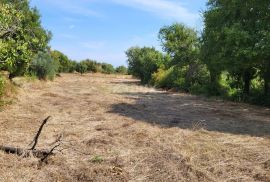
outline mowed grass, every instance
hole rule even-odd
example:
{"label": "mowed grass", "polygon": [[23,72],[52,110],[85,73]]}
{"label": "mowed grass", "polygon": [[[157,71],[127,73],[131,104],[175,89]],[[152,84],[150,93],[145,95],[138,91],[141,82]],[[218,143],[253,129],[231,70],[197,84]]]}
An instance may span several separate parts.
{"label": "mowed grass", "polygon": [[216,100],[210,100],[206,98],[177,93],[168,93],[139,85],[138,81],[128,76],[93,74],[80,75],[76,74],[64,74],[53,82],[30,82],[21,85],[16,102],[5,107],[0,113],[0,144],[23,147],[27,148],[31,141],[42,120],[50,115],[52,118],[43,130],[38,148],[48,148],[59,135],[63,135],[63,143],[60,150],[45,164],[41,164],[36,158],[22,158],[0,152],[0,181],[246,181],[270,181],[270,108],[259,107]]}

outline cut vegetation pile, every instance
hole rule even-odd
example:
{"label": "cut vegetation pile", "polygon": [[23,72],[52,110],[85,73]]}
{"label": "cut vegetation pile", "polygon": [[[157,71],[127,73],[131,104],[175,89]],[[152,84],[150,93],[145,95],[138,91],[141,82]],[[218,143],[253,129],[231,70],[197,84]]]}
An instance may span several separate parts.
{"label": "cut vegetation pile", "polygon": [[38,159],[33,157],[25,158],[0,152],[0,181],[266,181],[270,181],[270,110],[267,108],[214,100],[183,94],[169,93],[137,85],[138,81],[125,76],[114,75],[88,74],[82,76],[78,74],[64,74],[53,82],[36,82],[22,86],[16,103],[4,107],[4,111],[0,112],[0,145],[5,145],[17,147],[29,145],[40,125],[40,118],[52,117],[49,123],[44,127],[37,148],[45,148],[52,145],[61,134],[62,138],[62,144],[57,152],[48,159],[47,163],[40,163]]}

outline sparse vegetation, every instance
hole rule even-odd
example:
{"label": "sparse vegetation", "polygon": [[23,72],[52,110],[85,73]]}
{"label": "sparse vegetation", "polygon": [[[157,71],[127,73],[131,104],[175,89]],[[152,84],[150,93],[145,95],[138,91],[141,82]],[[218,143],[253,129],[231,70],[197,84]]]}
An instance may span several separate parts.
{"label": "sparse vegetation", "polygon": [[101,156],[95,155],[97,156],[94,156],[91,160],[92,163],[99,163],[103,162],[103,158]]}

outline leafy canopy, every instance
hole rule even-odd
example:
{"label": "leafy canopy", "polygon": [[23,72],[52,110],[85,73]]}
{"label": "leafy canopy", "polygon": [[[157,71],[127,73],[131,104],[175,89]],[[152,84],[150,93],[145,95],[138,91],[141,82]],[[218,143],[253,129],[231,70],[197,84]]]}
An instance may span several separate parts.
{"label": "leafy canopy", "polygon": [[39,11],[35,8],[30,8],[28,0],[11,0],[7,1],[3,0],[0,3],[0,64],[0,69],[4,69],[8,70],[11,74],[11,76],[21,75],[26,71],[31,61],[32,57],[40,51],[45,51],[48,47],[48,43],[51,37],[51,33],[43,29],[41,25]]}

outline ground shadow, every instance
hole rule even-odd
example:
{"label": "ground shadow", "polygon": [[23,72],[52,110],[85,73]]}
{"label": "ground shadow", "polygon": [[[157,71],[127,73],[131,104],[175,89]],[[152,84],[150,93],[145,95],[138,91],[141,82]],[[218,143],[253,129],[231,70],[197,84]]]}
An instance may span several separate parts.
{"label": "ground shadow", "polygon": [[126,97],[135,101],[131,103],[123,103],[112,105],[110,112],[142,121],[159,125],[163,127],[179,127],[185,129],[190,129],[203,128],[210,131],[215,131],[227,133],[257,136],[270,137],[270,110],[267,108],[252,106],[245,104],[240,104],[229,102],[225,102],[217,100],[212,100],[196,96],[192,96],[183,94],[173,94],[161,92],[147,93],[133,92],[135,93],[121,93]]}

